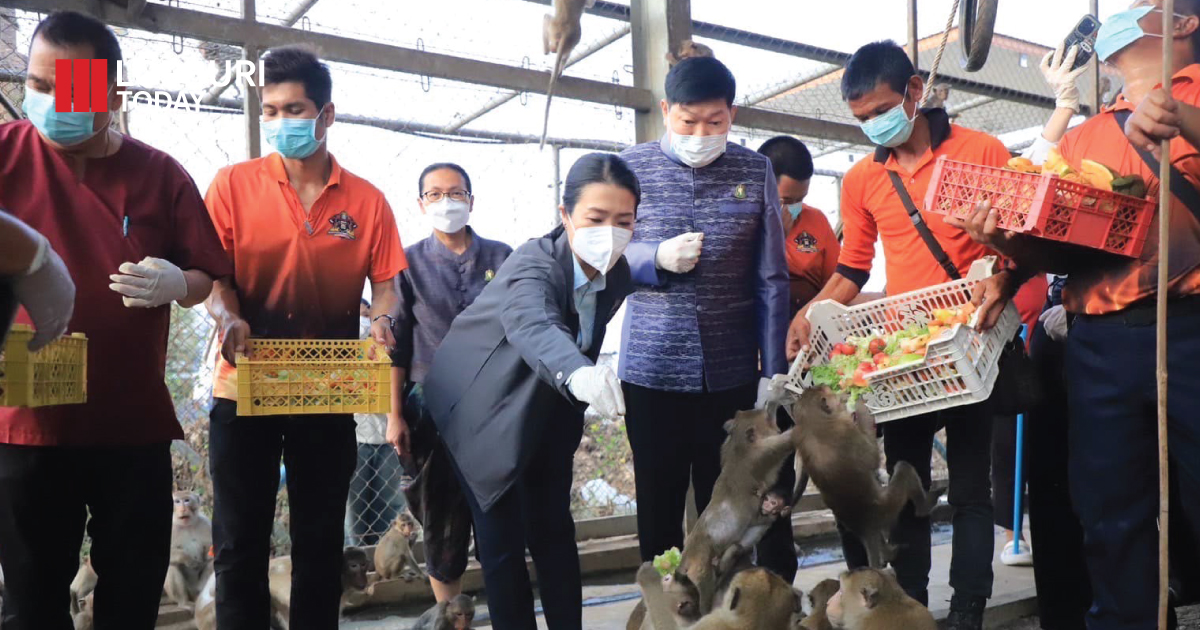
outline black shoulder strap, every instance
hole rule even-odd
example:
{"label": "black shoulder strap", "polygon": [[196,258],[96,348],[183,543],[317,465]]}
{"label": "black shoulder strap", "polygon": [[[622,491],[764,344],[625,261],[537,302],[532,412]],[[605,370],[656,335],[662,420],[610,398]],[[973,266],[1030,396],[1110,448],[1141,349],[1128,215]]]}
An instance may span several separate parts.
{"label": "black shoulder strap", "polygon": [[[1169,182],[1171,193],[1183,203],[1191,212],[1196,219],[1200,222],[1200,193],[1175,167],[1171,165],[1170,170],[1171,178]],[[1157,178],[1160,171],[1160,161],[1149,151],[1143,147],[1134,146],[1130,143],[1146,165],[1150,168],[1153,175]],[[1114,118],[1124,136],[1124,128],[1132,113],[1127,110],[1115,112]]]}
{"label": "black shoulder strap", "polygon": [[939,264],[946,272],[952,280],[959,280],[962,276],[923,219],[907,191],[900,176],[894,171],[888,170],[888,174],[895,190],[906,209],[915,228]]}

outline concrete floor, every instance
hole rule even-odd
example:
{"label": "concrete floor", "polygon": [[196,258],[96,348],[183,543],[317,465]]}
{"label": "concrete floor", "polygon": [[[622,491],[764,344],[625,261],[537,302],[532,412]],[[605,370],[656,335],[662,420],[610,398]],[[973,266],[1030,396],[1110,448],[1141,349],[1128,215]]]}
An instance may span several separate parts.
{"label": "concrete floor", "polygon": [[[989,618],[989,628],[1036,628],[1036,625],[1010,625],[1020,618],[1030,616],[1036,612],[1032,602],[1034,590],[1032,569],[1008,567],[1001,564],[997,560],[994,564],[995,573],[994,592]],[[584,627],[590,630],[624,630],[627,618],[639,599],[638,591],[631,579],[608,585],[592,585],[584,587]],[[936,615],[940,610],[943,617],[950,598],[950,590],[947,584],[951,550],[946,531],[935,535],[930,595],[931,606]],[[845,566],[835,554],[816,557],[825,562],[801,569],[795,582],[796,586],[806,592],[817,583],[826,578],[835,578]],[[339,626],[344,629],[365,630],[402,630],[409,627],[417,617],[415,612],[412,616],[392,616],[381,619],[344,620]],[[479,612],[482,619],[486,613],[486,606],[481,604]],[[539,616],[539,628],[546,628],[544,619]],[[476,628],[492,628],[485,621]],[[1003,539],[998,538],[996,550],[1003,546]]]}

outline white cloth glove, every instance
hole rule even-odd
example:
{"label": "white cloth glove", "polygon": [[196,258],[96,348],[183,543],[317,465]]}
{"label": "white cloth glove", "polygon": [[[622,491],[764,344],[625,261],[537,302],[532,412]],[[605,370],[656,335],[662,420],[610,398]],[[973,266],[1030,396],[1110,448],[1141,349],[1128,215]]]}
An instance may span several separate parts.
{"label": "white cloth glove", "polygon": [[187,282],[182,270],[171,262],[157,258],[147,257],[137,264],[125,262],[119,268],[119,274],[109,275],[112,282],[110,289],[124,296],[123,301],[126,307],[152,308],[187,298]]}
{"label": "white cloth glove", "polygon": [[1022,152],[1022,157],[1029,159],[1034,165],[1043,165],[1049,156],[1050,150],[1057,148],[1058,144],[1047,140],[1043,135],[1039,134],[1032,144]]}
{"label": "white cloth glove", "polygon": [[576,370],[568,377],[567,386],[571,393],[580,401],[591,405],[602,417],[610,419],[625,415],[626,411],[620,381],[610,368],[603,366],[586,366]]}
{"label": "white cloth glove", "polygon": [[32,321],[36,332],[28,344],[28,349],[34,353],[65,334],[73,313],[76,288],[62,259],[49,245],[43,236],[34,261],[23,276],[16,278],[13,285],[15,298],[25,309]]}
{"label": "white cloth glove", "polygon": [[1087,70],[1087,63],[1073,70],[1071,68],[1077,58],[1078,46],[1074,46],[1064,53],[1061,43],[1057,50],[1046,54],[1041,63],[1040,68],[1047,83],[1054,93],[1056,100],[1056,108],[1070,108],[1078,113],[1080,106],[1080,93],[1076,84],[1077,79]]}
{"label": "white cloth glove", "polygon": [[1067,313],[1062,305],[1058,305],[1046,310],[1039,316],[1039,320],[1043,325],[1047,335],[1052,340],[1058,342],[1064,341],[1067,337],[1069,331]]}
{"label": "white cloth glove", "polygon": [[687,273],[694,269],[699,260],[701,253],[704,233],[685,233],[664,241],[658,246],[655,258],[656,266],[661,269],[675,273]]}

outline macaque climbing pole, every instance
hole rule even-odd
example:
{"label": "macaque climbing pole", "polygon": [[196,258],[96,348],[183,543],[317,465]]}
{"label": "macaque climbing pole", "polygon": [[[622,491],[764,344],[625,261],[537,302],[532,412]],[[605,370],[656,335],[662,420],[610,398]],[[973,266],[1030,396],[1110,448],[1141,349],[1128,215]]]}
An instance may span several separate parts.
{"label": "macaque climbing pole", "polygon": [[[1170,138],[1161,142],[1159,202],[1159,237],[1156,326],[1157,420],[1159,483],[1159,583],[1158,630],[1167,630],[1168,617],[1169,543],[1169,472],[1167,411],[1168,383],[1167,341],[1168,271],[1171,200],[1170,183],[1171,158]],[[1163,73],[1162,86],[1170,94],[1174,75],[1173,62],[1174,0],[1163,0],[1162,7],[1163,59],[1162,67]]]}

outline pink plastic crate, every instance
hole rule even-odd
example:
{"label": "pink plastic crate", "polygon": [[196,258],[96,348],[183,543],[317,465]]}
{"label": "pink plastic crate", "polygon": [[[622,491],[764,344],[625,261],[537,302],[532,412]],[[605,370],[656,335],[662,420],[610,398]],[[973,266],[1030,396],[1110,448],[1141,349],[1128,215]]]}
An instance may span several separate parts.
{"label": "pink plastic crate", "polygon": [[999,213],[999,227],[1037,237],[1084,246],[1130,257],[1140,256],[1157,205],[1154,201],[1132,197],[1064,180],[1056,175],[1024,173],[1002,168],[958,162],[943,157],[938,159],[925,201],[925,209],[931,213],[964,218],[982,201],[989,200]]}

